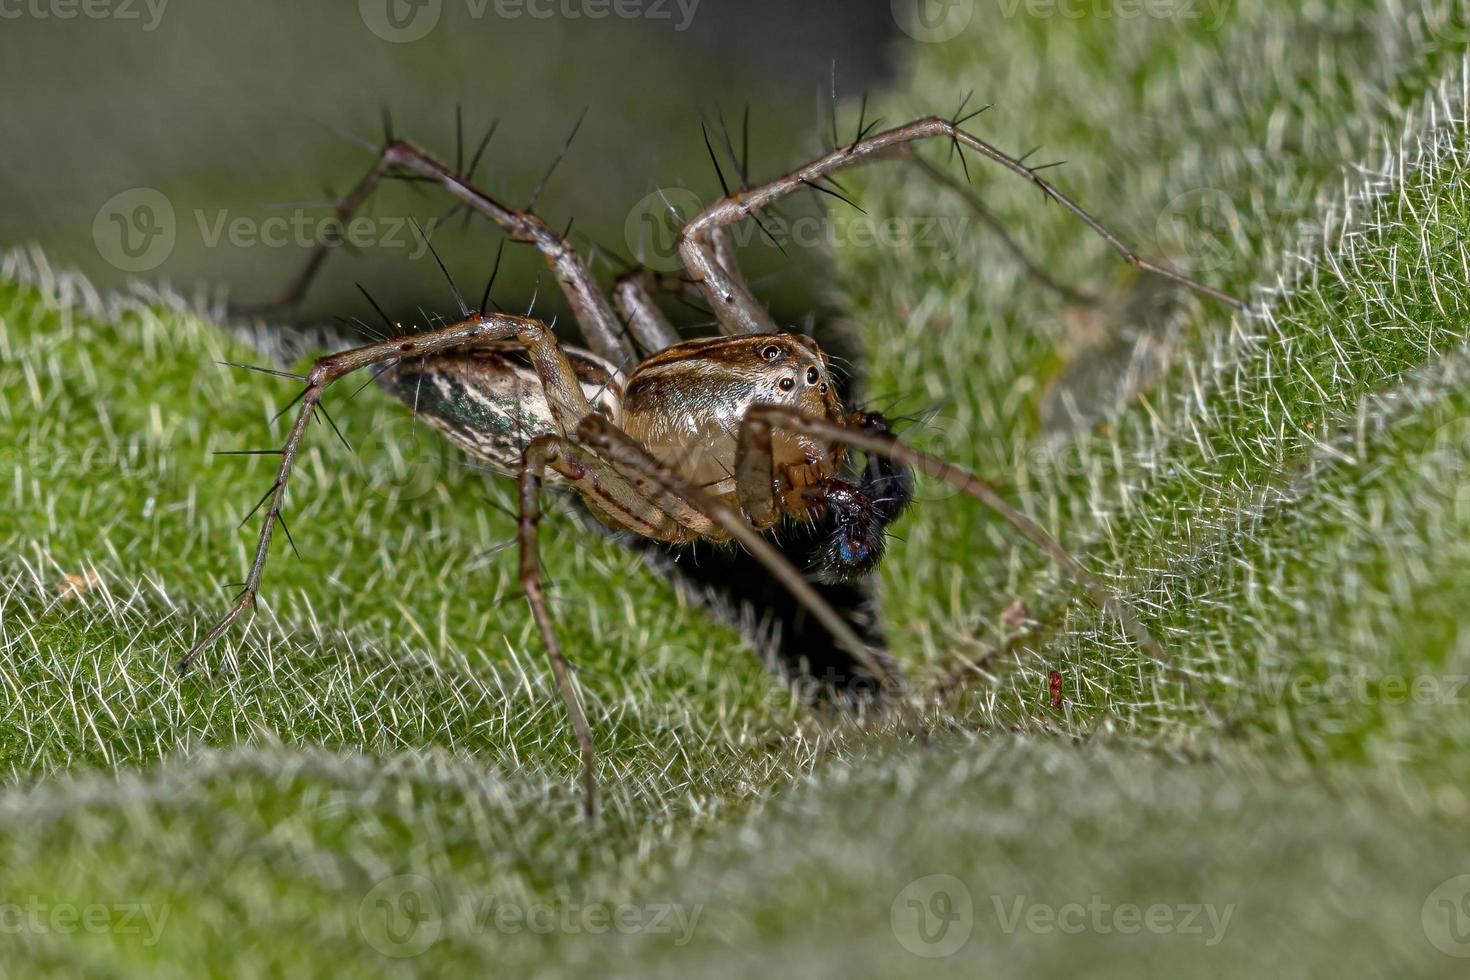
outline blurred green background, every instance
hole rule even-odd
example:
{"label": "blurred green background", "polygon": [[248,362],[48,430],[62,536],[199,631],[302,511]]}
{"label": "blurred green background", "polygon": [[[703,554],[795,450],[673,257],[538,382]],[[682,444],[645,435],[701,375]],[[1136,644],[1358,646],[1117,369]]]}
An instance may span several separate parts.
{"label": "blurred green background", "polygon": [[[80,269],[102,288],[120,285],[128,276],[93,239],[94,218],[115,195],[136,188],[156,188],[170,204],[177,233],[171,251],[138,274],[183,290],[228,288],[232,301],[251,302],[276,296],[307,257],[298,231],[269,245],[229,233],[230,224],[299,214],[314,235],[328,208],[269,208],[345,192],[368,168],[372,156],[337,131],[380,142],[382,110],[391,110],[395,131],[453,163],[456,106],[462,106],[466,142],[472,147],[495,119],[500,126],[477,172],[480,186],[511,205],[522,206],[584,108],[588,117],[537,209],[557,228],[575,218],[573,241],[590,252],[593,241],[627,256],[629,215],[655,188],[687,187],[708,201],[719,189],[700,134],[701,115],[713,124],[722,109],[733,129],[750,106],[752,170],[770,177],[818,149],[818,127],[825,124],[833,63],[847,95],[880,83],[888,74],[896,25],[886,3],[758,0],[590,0],[371,0],[327,4],[272,0],[242,4],[94,0],[99,16],[40,0],[25,0],[0,17],[0,242],[38,242],[54,262]],[[366,311],[353,282],[362,280],[396,317],[442,309],[449,301],[441,279],[400,219],[411,215],[426,223],[444,212],[449,199],[431,188],[389,185],[372,207],[374,245],[355,256],[333,256],[300,316],[309,320]],[[788,246],[789,258],[759,241],[746,251],[770,302],[789,320],[803,316],[818,300],[824,250]],[[434,236],[457,278],[480,288],[501,233],[478,218],[467,231],[457,222]],[[511,248],[498,296],[508,305],[527,300],[546,266],[530,248]],[[542,289],[543,311],[563,309],[553,289]],[[804,201],[792,213],[819,211]]]}

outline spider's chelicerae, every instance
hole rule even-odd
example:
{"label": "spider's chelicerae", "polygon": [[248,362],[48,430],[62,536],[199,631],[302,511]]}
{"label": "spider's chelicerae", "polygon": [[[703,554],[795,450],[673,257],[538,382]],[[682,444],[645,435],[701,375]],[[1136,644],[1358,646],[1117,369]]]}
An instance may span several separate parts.
{"label": "spider's chelicerae", "polygon": [[[845,409],[823,352],[811,338],[781,330],[742,279],[725,230],[794,192],[810,189],[841,196],[831,185],[834,173],[875,159],[903,158],[938,176],[910,147],[934,137],[977,153],[1025,179],[1099,235],[1130,264],[1235,307],[1244,305],[1222,292],[1141,257],[1034,169],[961,128],[966,119],[929,118],[857,138],[771,182],[726,193],[683,226],[677,243],[688,277],[667,277],[639,269],[617,278],[610,302],[572,246],[530,210],[511,209],[476,187],[469,171],[444,166],[410,143],[390,138],[370,171],[337,207],[344,224],[385,177],[402,176],[439,184],[460,202],[541,251],[570,303],[590,351],[561,345],[546,323],[467,304],[456,288],[459,322],[399,336],[320,358],[305,377],[298,413],[285,443],[250,570],[237,602],[180,661],[184,669],[253,604],[304,433],[328,386],[349,373],[379,364],[379,380],[471,455],[519,482],[520,579],[575,731],[584,762],[585,804],[590,815],[595,807],[594,747],[543,594],[537,539],[541,483],[552,478],[573,489],[604,524],[662,542],[732,541],[749,550],[874,676],[893,689],[898,679],[764,534],[787,518],[821,522],[825,530],[822,573],[832,580],[862,576],[879,561],[886,528],[910,502],[911,469],[919,469],[984,502],[1067,569],[1098,603],[1120,619],[1152,658],[1178,671],[1140,621],[1040,527],[1010,506],[978,476],[904,445],[880,414]],[[694,290],[716,315],[720,336],[681,341],[652,299],[655,292]],[[324,242],[276,307],[298,303],[329,251]],[[868,459],[860,470],[848,462],[854,449]],[[637,361],[632,344],[650,353]]]}

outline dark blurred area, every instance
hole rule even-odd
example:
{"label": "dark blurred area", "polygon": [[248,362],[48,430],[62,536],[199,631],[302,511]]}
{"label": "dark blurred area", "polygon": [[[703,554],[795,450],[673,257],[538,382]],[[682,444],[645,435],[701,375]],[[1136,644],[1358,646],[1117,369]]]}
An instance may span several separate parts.
{"label": "dark blurred area", "polygon": [[[742,117],[749,106],[752,177],[772,176],[820,149],[834,61],[844,98],[883,83],[896,32],[888,3],[842,0],[361,0],[333,3],[186,3],[173,0],[9,0],[0,15],[0,168],[0,243],[39,243],[54,264],[78,268],[105,290],[136,276],[182,290],[223,287],[236,304],[271,299],[291,280],[332,211],[317,203],[350,189],[372,163],[372,154],[343,134],[380,144],[386,109],[397,132],[450,163],[469,156],[494,119],[499,126],[477,170],[477,184],[510,205],[523,206],[584,109],[586,119],[536,209],[558,229],[574,219],[572,239],[579,249],[629,256],[637,246],[638,207],[658,188],[685,188],[706,202],[719,190],[700,131],[702,116],[717,134],[722,113],[738,147]],[[394,183],[372,201],[360,250],[334,252],[295,321],[371,315],[353,283],[363,282],[395,318],[417,319],[450,306],[448,291],[405,218],[430,223],[452,203],[435,187]],[[797,321],[818,305],[823,249],[788,245],[786,257],[752,233],[742,256],[763,296],[782,320]],[[433,240],[468,293],[479,294],[502,234],[481,217],[436,227]],[[565,313],[540,257],[527,247],[512,247],[495,295],[507,307],[527,302],[540,279],[541,313]],[[798,201],[792,211],[816,215],[818,202]],[[596,270],[605,279],[617,269],[610,259]]]}

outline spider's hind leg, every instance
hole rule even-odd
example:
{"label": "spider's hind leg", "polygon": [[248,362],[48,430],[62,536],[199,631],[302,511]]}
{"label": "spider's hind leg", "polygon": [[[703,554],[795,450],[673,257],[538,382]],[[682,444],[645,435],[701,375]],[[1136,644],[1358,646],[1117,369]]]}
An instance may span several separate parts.
{"label": "spider's hind leg", "polygon": [[543,325],[530,319],[499,314],[476,314],[458,323],[357,348],[319,358],[305,377],[305,387],[291,404],[299,404],[298,413],[282,448],[275,481],[257,506],[266,510],[249,571],[235,603],[180,660],[179,671],[185,671],[201,652],[215,642],[257,600],[275,526],[286,528],[282,517],[289,483],[309,422],[321,408],[326,389],[340,378],[364,368],[405,357],[428,357],[478,342],[518,336],[529,342],[554,342]]}

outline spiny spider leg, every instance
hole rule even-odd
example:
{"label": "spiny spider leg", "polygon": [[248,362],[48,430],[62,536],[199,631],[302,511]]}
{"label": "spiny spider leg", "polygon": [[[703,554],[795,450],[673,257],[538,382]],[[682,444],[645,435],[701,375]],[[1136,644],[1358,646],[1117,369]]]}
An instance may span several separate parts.
{"label": "spiny spider leg", "polygon": [[[517,534],[520,548],[519,577],[523,591],[545,645],[558,688],[573,723],[583,763],[584,811],[589,820],[595,818],[597,789],[595,772],[596,754],[590,730],[572,684],[567,661],[561,649],[545,599],[539,550],[540,494],[546,468],[551,466],[588,500],[608,501],[610,491],[620,498],[615,512],[626,527],[649,535],[678,519],[633,489],[605,463],[582,451],[563,437],[549,434],[536,437],[524,450],[518,477],[520,509]],[[700,524],[707,531],[707,521]]]}
{"label": "spiny spider leg", "polygon": [[771,429],[777,428],[843,444],[891,459],[898,464],[921,470],[975,498],[1003,518],[1066,570],[1092,597],[1097,604],[1120,621],[1149,656],[1180,681],[1215,722],[1227,723],[1214,704],[1199,688],[1192,676],[1179,667],[1128,606],[1120,601],[1041,526],[1014,508],[988,483],[963,468],[914,450],[887,432],[865,430],[806,415],[788,406],[756,405],[746,414],[742,427],[742,445],[769,446]]}
{"label": "spiny spider leg", "polygon": [[[616,315],[585,263],[563,236],[530,211],[520,211],[503,204],[408,141],[395,139],[382,149],[370,170],[338,204],[336,215],[343,228],[387,176],[399,169],[442,186],[464,205],[488,217],[510,234],[512,240],[534,244],[546,259],[572,309],[590,349],[614,364],[630,363],[634,358]],[[302,270],[282,296],[265,303],[242,308],[238,312],[245,314],[266,313],[298,305],[334,246],[330,241],[318,243]]]}
{"label": "spiny spider leg", "polygon": [[[197,656],[215,641],[256,601],[275,526],[283,510],[288,483],[309,422],[329,385],[347,374],[367,366],[400,357],[418,357],[437,353],[477,341],[514,337],[532,325],[544,332],[544,326],[533,320],[501,314],[474,316],[459,323],[319,358],[306,376],[306,387],[297,397],[300,408],[282,449],[275,481],[267,495],[269,502],[251,565],[239,597],[229,612],[218,622],[187,652],[178,665],[180,671],[186,670]],[[548,390],[548,401],[554,402],[552,392]]]}
{"label": "spiny spider leg", "polygon": [[1168,279],[1238,310],[1246,307],[1242,301],[1222,291],[1139,255],[1104,224],[1039,174],[1040,167],[1033,168],[941,117],[928,117],[886,131],[866,136],[827,154],[769,183],[721,197],[689,222],[679,234],[679,251],[688,271],[700,287],[727,334],[768,333],[779,331],[769,314],[738,277],[730,273],[716,250],[714,232],[752,216],[760,209],[798,191],[818,186],[818,182],[839,171],[888,156],[897,148],[924,139],[945,138],[981,154],[1034,184],[1050,199],[1070,211],[1130,265]]}
{"label": "spiny spider leg", "polygon": [[592,411],[578,379],[550,330],[537,319],[485,312],[451,325],[413,334],[319,358],[305,377],[306,386],[294,402],[301,406],[280,455],[281,459],[274,483],[260,503],[268,505],[251,566],[236,603],[183,657],[177,667],[182,673],[244,613],[257,599],[276,522],[280,522],[288,485],[307,428],[329,385],[362,368],[403,358],[417,360],[474,344],[514,338],[527,348],[555,422],[564,435],[546,434],[532,441],[522,455],[519,473],[521,507],[517,534],[522,549],[520,571],[523,589],[544,641],[560,693],[573,724],[583,758],[586,807],[590,816],[595,805],[595,754],[588,724],[570,679],[570,669],[554,634],[542,587],[536,530],[541,514],[538,491],[547,466],[562,475],[573,490],[622,527],[650,538],[671,538],[680,527],[697,537],[715,531],[714,521],[680,499],[657,488],[648,493],[617,473],[614,467],[564,438],[582,418],[604,419]]}
{"label": "spiny spider leg", "polygon": [[618,276],[612,290],[614,304],[624,319],[634,340],[649,353],[655,353],[679,342],[679,336],[653,299],[652,292],[684,291],[684,282],[680,280],[677,289],[664,284],[665,277],[640,266]]}
{"label": "spiny spider leg", "polygon": [[328,385],[343,376],[362,367],[401,356],[418,356],[435,353],[477,340],[513,336],[526,321],[522,318],[495,315],[481,317],[407,337],[395,339],[317,359],[306,377],[306,387],[296,399],[300,404],[297,416],[280,453],[281,459],[274,484],[268,494],[269,502],[253,559],[240,596],[230,611],[197,642],[179,662],[179,671],[186,670],[196,657],[223,634],[256,600],[274,529],[283,509],[287,486],[308,424]]}
{"label": "spiny spider leg", "polygon": [[563,459],[560,437],[548,435],[533,440],[524,451],[518,481],[520,509],[517,534],[520,550],[520,583],[546,647],[558,688],[571,717],[583,763],[584,811],[589,821],[595,817],[596,801],[595,748],[588,723],[582,710],[546,604],[542,583],[542,569],[539,554],[540,488],[547,464]]}

